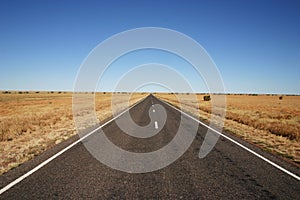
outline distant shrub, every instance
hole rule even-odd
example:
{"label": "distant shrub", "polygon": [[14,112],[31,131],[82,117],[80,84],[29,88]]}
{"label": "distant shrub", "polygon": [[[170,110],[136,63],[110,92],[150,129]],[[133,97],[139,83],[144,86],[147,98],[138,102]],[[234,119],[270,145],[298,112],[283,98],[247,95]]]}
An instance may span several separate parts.
{"label": "distant shrub", "polygon": [[279,100],[282,100],[283,98],[283,96],[279,96]]}
{"label": "distant shrub", "polygon": [[37,93],[39,93],[39,91],[34,92]]}
{"label": "distant shrub", "polygon": [[17,92],[20,94],[23,94],[23,92],[21,91]]}
{"label": "distant shrub", "polygon": [[206,101],[210,101],[211,99],[212,98],[208,95],[207,95],[203,97],[203,100]]}

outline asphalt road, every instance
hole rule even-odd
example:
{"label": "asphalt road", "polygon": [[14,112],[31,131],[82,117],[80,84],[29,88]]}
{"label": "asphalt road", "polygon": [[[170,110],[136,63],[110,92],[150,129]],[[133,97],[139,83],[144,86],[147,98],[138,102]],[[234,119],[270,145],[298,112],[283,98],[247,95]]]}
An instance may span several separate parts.
{"label": "asphalt road", "polygon": [[[81,142],[77,144],[41,168],[0,195],[0,199],[300,199],[300,181],[280,170],[224,138],[220,137],[214,149],[203,159],[198,158],[199,149],[204,139],[207,128],[200,125],[195,139],[190,147],[180,158],[170,165],[154,172],[133,174],[115,170],[108,167],[97,160],[89,153]],[[160,132],[152,137],[140,139],[125,134],[113,121],[105,126],[103,130],[108,138],[115,144],[128,151],[137,152],[149,152],[157,150],[166,145],[175,137],[180,121],[180,113],[151,95],[128,111],[137,124],[144,126],[150,123],[149,110],[152,104],[161,104],[165,109],[168,117],[165,125]],[[8,172],[0,177],[0,187],[2,188],[43,161],[78,139],[77,135],[32,160]],[[299,176],[299,168],[292,165],[228,134],[224,133],[232,138]],[[189,120],[183,127],[187,134],[189,134],[189,127],[196,122]],[[93,134],[84,141],[93,140]]]}

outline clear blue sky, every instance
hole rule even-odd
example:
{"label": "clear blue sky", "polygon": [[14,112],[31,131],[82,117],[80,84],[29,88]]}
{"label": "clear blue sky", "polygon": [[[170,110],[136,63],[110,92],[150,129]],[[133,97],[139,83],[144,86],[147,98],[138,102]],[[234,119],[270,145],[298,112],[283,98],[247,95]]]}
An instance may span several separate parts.
{"label": "clear blue sky", "polygon": [[[36,1],[26,0],[20,1],[0,0],[0,90],[73,90],[73,84],[80,65],[91,50],[102,41],[113,35],[126,30],[141,27],[163,27],[179,31],[193,38],[203,46],[213,59],[219,69],[224,81],[226,92],[235,93],[277,93],[300,94],[300,1],[167,1],[63,1]],[[110,84],[100,86],[101,90],[110,90]]]}

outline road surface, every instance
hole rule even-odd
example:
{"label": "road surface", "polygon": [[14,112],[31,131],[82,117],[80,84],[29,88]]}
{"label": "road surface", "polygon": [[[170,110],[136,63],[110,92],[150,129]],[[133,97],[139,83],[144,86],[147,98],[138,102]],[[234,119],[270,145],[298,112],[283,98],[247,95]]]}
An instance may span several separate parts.
{"label": "road surface", "polygon": [[[94,158],[80,142],[60,155],[44,166],[2,193],[0,199],[275,199],[300,199],[300,181],[288,174],[280,170],[225,138],[220,137],[214,149],[203,159],[198,158],[199,149],[204,139],[207,128],[199,124],[197,135],[191,146],[180,158],[170,165],[162,169],[150,173],[132,174],[111,169]],[[103,127],[103,131],[113,143],[126,150],[136,152],[150,152],[158,149],[169,143],[176,133],[180,120],[180,112],[151,95],[128,111],[137,124],[144,126],[150,123],[149,110],[152,104],[161,104],[165,109],[168,117],[165,125],[159,133],[150,138],[140,139],[124,134],[113,120]],[[77,135],[32,160],[8,172],[0,177],[0,187],[3,188],[16,179],[78,139]],[[299,176],[299,168],[292,165],[228,134],[225,134],[287,170]],[[189,135],[189,122],[183,126]],[[153,124],[154,128],[160,126],[159,122]],[[84,140],[93,139],[92,135]]]}

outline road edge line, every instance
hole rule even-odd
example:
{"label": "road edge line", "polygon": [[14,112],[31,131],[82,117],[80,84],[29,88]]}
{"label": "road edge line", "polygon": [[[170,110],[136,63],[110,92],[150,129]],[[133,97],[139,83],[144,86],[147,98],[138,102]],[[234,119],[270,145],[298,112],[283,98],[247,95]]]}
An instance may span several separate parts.
{"label": "road edge line", "polygon": [[116,116],[88,133],[71,144],[58,152],[38,165],[10,183],[4,187],[0,189],[0,195],[8,190],[26,178],[43,167],[62,154],[73,147],[74,146],[94,133],[105,126],[113,121],[118,118],[126,112],[130,110],[132,108],[136,106],[145,100],[149,95],[144,98],[138,101],[126,109],[121,112]]}
{"label": "road edge line", "polygon": [[251,149],[238,142],[230,137],[223,134],[212,128],[211,127],[192,116],[177,108],[171,104],[163,100],[159,99],[155,97],[158,100],[162,102],[180,112],[186,116],[192,119],[202,125],[218,134],[223,137],[235,144],[247,151],[251,153],[264,161],[268,163],[274,167],[287,174],[300,181],[300,177],[295,174],[296,173],[291,172],[265,157],[263,156]]}

